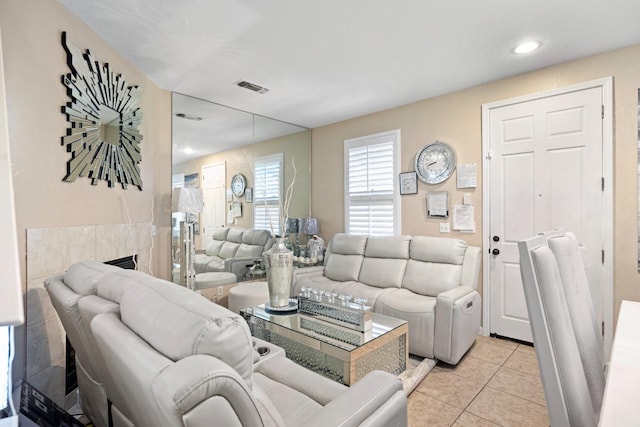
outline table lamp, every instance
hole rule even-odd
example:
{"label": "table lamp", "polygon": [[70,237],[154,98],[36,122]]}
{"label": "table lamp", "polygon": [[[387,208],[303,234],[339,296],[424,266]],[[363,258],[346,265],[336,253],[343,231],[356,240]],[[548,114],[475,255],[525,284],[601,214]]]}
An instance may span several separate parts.
{"label": "table lamp", "polygon": [[195,274],[194,263],[195,259],[194,224],[190,215],[203,212],[203,194],[201,189],[197,188],[186,188],[182,187],[173,189],[172,200],[172,212],[185,212],[185,221],[180,221],[180,233],[181,251],[183,255],[180,258],[180,273],[181,283],[189,289],[193,289],[195,278]]}

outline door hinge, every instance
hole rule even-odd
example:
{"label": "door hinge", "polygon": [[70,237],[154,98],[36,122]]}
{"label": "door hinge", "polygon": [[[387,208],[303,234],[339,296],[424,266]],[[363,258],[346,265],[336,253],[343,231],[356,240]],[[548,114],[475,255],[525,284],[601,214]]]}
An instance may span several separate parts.
{"label": "door hinge", "polygon": [[601,105],[601,118],[604,118],[605,114],[605,109],[604,105]]}
{"label": "door hinge", "polygon": [[605,180],[603,176],[601,179],[601,190],[604,191],[605,187]]}
{"label": "door hinge", "polygon": [[605,263],[605,253],[604,248],[601,252],[602,265],[603,264]]}
{"label": "door hinge", "polygon": [[492,156],[491,157],[491,152],[488,152],[485,158],[488,160],[491,160]]}
{"label": "door hinge", "polygon": [[603,338],[604,338],[605,332],[605,323],[606,322],[602,321],[601,326],[601,333]]}

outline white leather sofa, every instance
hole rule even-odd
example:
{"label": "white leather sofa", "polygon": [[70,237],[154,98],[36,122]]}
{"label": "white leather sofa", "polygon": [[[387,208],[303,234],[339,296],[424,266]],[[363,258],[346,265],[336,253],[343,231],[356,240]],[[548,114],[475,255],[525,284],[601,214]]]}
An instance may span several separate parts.
{"label": "white leather sofa", "polygon": [[271,248],[273,241],[270,231],[264,230],[247,229],[235,227],[219,227],[213,233],[212,238],[203,253],[197,253],[195,257],[194,266],[196,274],[210,272],[230,272],[236,274],[237,280],[242,280],[248,268],[254,259],[262,257],[262,253]]}
{"label": "white leather sofa", "polygon": [[481,315],[481,299],[477,289],[481,260],[480,248],[467,245],[463,240],[453,238],[418,236],[371,237],[337,234],[328,245],[324,266],[295,270],[291,295],[299,295],[303,286],[360,297],[366,297],[375,312],[406,320],[409,324],[409,352],[423,357],[434,358],[450,364],[456,364],[471,346],[479,332]]}
{"label": "white leather sofa", "polygon": [[73,265],[65,274],[47,280],[47,290],[58,302],[56,308],[75,348],[84,348],[75,354],[82,367],[97,361],[90,379],[91,389],[80,389],[83,408],[91,408],[87,413],[97,427],[106,426],[111,416],[113,426],[274,426],[319,426],[336,425],[407,426],[407,401],[400,381],[393,375],[380,371],[372,372],[350,388],[305,369],[286,358],[281,348],[252,337],[243,318],[183,287],[136,271],[123,270],[89,261]]}

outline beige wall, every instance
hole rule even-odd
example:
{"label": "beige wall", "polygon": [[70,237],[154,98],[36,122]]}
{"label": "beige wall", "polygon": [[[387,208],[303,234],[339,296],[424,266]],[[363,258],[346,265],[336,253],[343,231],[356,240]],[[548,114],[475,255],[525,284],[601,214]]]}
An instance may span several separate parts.
{"label": "beige wall", "polygon": [[[292,200],[289,211],[289,217],[306,217],[309,213],[310,165],[310,130],[291,135],[249,145],[174,165],[173,174],[179,173],[190,174],[197,173],[201,175],[203,166],[214,163],[226,162],[226,186],[230,189],[230,181],[234,174],[241,173],[247,178],[247,187],[254,188],[255,181],[253,177],[253,158],[279,153],[284,153],[284,190],[290,185],[293,175],[292,159],[295,163],[296,175]],[[234,201],[240,201],[243,205],[243,215],[238,220],[238,226],[249,228],[253,226],[253,204],[244,202],[244,197],[238,199],[234,197]],[[200,238],[196,243],[200,246]]]}
{"label": "beige wall", "polygon": [[482,241],[481,124],[481,108],[482,104],[561,87],[610,76],[614,76],[614,220],[615,276],[614,291],[616,319],[621,299],[640,300],[640,279],[637,269],[637,136],[638,126],[637,121],[638,89],[640,85],[640,44],[631,47],[525,74],[366,116],[312,130],[312,214],[320,219],[323,237],[327,238],[344,229],[343,178],[343,140],[393,129],[402,129],[401,171],[413,170],[414,154],[425,144],[439,139],[452,145],[458,157],[458,163],[477,163],[479,167],[478,187],[474,191],[456,190],[454,178],[434,187],[419,183],[419,195],[402,196],[402,234],[439,235],[438,219],[426,219],[426,192],[433,190],[449,190],[450,204],[461,203],[463,194],[470,191],[475,209],[476,234],[450,233],[451,236],[463,238],[471,244],[482,246]]}
{"label": "beige wall", "polygon": [[[157,87],[121,57],[99,37],[90,30],[56,0],[34,1],[0,1],[0,28],[2,36],[10,144],[22,280],[26,291],[26,230],[32,228],[153,222],[157,227],[151,264],[155,276],[169,277],[170,218],[171,100],[170,93]],[[108,188],[104,180],[94,187],[86,177],[71,183],[62,182],[70,155],[61,144],[60,139],[66,133],[67,123],[59,108],[69,100],[60,76],[69,72],[66,62],[66,54],[61,43],[61,31],[66,31],[71,41],[82,50],[90,49],[95,60],[109,63],[114,71],[122,74],[127,83],[141,86],[143,118],[140,130],[144,138],[141,144],[142,154],[141,171],[143,182],[143,192],[131,186],[126,191],[120,187]],[[18,350],[23,346],[23,333],[17,330]],[[22,358],[17,354],[16,371],[21,372]]]}

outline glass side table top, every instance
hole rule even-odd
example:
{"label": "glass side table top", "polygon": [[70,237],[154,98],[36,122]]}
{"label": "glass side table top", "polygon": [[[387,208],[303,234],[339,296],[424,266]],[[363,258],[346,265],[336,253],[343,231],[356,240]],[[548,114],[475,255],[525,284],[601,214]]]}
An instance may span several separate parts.
{"label": "glass side table top", "polygon": [[[341,348],[348,351],[352,351],[363,345],[368,343],[393,330],[407,324],[407,321],[372,312],[372,324],[371,331],[367,333],[362,333],[362,342],[358,345],[351,344],[313,331],[306,328],[301,327],[301,319],[304,317],[297,313],[285,315],[267,313],[263,304],[242,310],[245,316],[253,316],[284,328],[313,338]],[[350,332],[357,333],[355,330]]]}

